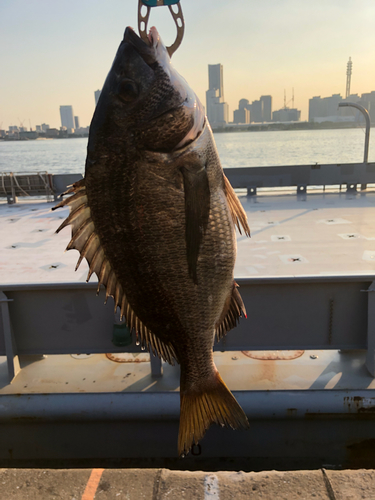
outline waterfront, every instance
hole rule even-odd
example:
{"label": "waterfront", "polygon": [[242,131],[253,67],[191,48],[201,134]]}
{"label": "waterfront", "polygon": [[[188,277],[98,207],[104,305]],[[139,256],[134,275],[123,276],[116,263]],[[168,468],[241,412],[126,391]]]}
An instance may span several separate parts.
{"label": "waterfront", "polygon": [[[222,164],[224,168],[261,166],[326,163],[354,163],[363,161],[364,141],[364,128],[348,129],[287,131],[216,133],[215,138]],[[4,142],[0,141],[0,172],[24,172],[47,171],[52,174],[69,173],[83,173],[85,163],[87,138],[63,139],[28,141]],[[375,162],[375,132],[372,128],[370,136],[369,161]]]}

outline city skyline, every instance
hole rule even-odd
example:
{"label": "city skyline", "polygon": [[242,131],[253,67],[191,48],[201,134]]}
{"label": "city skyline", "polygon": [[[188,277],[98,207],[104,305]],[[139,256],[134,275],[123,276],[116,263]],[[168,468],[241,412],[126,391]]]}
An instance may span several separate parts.
{"label": "city skyline", "polygon": [[[346,83],[346,66],[349,55],[352,59],[351,94],[369,93],[374,89],[375,75],[375,35],[372,25],[375,18],[375,1],[365,0],[356,4],[337,0],[318,0],[313,4],[287,0],[276,3],[236,0],[235,7],[224,0],[207,0],[203,3],[196,0],[181,0],[186,24],[185,39],[172,61],[177,70],[189,83],[204,105],[207,86],[207,65],[221,63],[225,69],[225,101],[229,106],[229,122],[242,97],[252,101],[263,95],[272,95],[274,109],[283,108],[284,88],[290,100],[293,86],[295,90],[295,107],[302,110],[301,120],[308,120],[309,99],[315,96],[345,95]],[[46,0],[34,4],[23,0],[1,0],[0,5],[0,39],[8,49],[1,52],[2,82],[0,96],[0,128],[7,129],[11,125],[19,126],[22,121],[27,127],[46,122],[53,127],[60,126],[59,105],[64,101],[79,109],[81,127],[90,124],[95,105],[93,90],[102,87],[126,25],[136,26],[137,0],[112,0],[111,9],[96,0],[82,0],[78,3],[68,0],[63,4],[52,4]],[[153,9],[150,22],[156,25],[166,43],[170,44],[175,36],[175,29],[166,8]]]}

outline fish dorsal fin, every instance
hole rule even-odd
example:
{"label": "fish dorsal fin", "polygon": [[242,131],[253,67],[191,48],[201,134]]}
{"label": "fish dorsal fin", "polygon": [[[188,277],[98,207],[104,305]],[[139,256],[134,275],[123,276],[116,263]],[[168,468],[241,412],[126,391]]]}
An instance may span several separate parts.
{"label": "fish dorsal fin", "polygon": [[231,214],[233,222],[237,227],[241,235],[241,226],[247,236],[250,236],[250,229],[248,225],[246,213],[241,204],[236,194],[227,177],[223,173],[224,181],[224,189]]}
{"label": "fish dorsal fin", "polygon": [[121,313],[121,318],[125,318],[127,324],[130,330],[134,329],[141,345],[172,365],[177,358],[173,346],[164,342],[151,332],[137,316],[129,303],[110,263],[106,257],[98,235],[95,230],[94,223],[91,218],[91,213],[84,183],[84,178],[70,187],[64,194],[73,194],[56,205],[52,210],[62,207],[69,206],[70,214],[58,228],[57,233],[68,225],[72,225],[72,237],[66,250],[75,249],[81,253],[75,270],[77,270],[84,257],[89,264],[88,281],[94,272],[98,278],[98,293],[101,285],[106,287],[106,303],[109,296],[114,297],[115,311],[120,307]]}
{"label": "fish dorsal fin", "polygon": [[197,285],[197,264],[200,247],[203,235],[206,230],[208,222],[210,209],[210,194],[209,183],[206,169],[204,165],[198,161],[189,161],[181,169],[183,179],[185,199],[185,232],[189,275]]}
{"label": "fish dorsal fin", "polygon": [[247,318],[246,310],[241,296],[237,289],[238,287],[237,283],[233,280],[233,285],[232,292],[225,304],[223,310],[222,314],[219,320],[216,325],[215,332],[216,338],[218,342],[223,338],[225,334],[236,326],[239,321],[239,319],[243,314]]}

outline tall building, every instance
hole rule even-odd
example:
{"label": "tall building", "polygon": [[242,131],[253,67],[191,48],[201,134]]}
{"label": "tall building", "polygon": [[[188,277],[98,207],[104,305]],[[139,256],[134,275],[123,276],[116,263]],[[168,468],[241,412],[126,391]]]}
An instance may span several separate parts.
{"label": "tall building", "polygon": [[79,117],[78,116],[74,116],[74,126],[75,124],[74,128],[76,129],[79,129],[80,127]]}
{"label": "tall building", "polygon": [[223,67],[220,63],[215,65],[208,65],[209,79],[209,90],[206,91],[206,106],[207,116],[209,121],[213,127],[222,126],[229,122],[229,109],[228,105],[224,100],[223,77]]}
{"label": "tall building", "polygon": [[234,111],[233,116],[233,122],[239,124],[249,124],[250,122],[250,109],[251,107],[248,100],[246,99],[241,99],[239,102],[239,106],[237,110]]}
{"label": "tall building", "polygon": [[218,97],[224,97],[223,82],[223,67],[220,63],[215,65],[208,65],[209,75],[209,88],[210,90],[214,89],[219,90]]}
{"label": "tall building", "polygon": [[101,92],[101,90],[97,90],[94,92],[95,100],[95,105],[97,105]]}
{"label": "tall building", "polygon": [[60,106],[61,125],[62,127],[66,127],[66,129],[74,129],[74,119],[73,110],[72,106],[64,105],[66,106]]}
{"label": "tall building", "polygon": [[254,100],[251,105],[250,116],[251,122],[259,123],[263,122],[263,101],[259,100]]}
{"label": "tall building", "polygon": [[262,105],[262,117],[264,122],[271,122],[272,118],[272,96],[268,95],[264,96],[261,96],[260,100],[263,104]]}

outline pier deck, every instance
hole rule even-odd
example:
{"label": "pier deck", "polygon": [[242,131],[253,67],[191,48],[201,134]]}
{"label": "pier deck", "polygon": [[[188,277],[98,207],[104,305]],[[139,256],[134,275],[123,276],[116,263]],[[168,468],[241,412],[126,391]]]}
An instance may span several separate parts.
{"label": "pier deck", "polygon": [[[0,421],[3,427],[0,450],[0,463],[5,466],[29,462],[45,464],[50,460],[70,464],[72,458],[94,464],[101,460],[140,460],[143,467],[151,457],[154,466],[172,465],[185,468],[203,468],[208,461],[228,457],[248,471],[264,468],[343,467],[368,467],[375,463],[375,456],[371,444],[375,439],[375,381],[368,368],[367,333],[358,340],[359,350],[339,349],[342,327],[339,313],[334,318],[332,338],[309,348],[292,344],[282,350],[255,343],[250,314],[248,323],[243,319],[239,328],[242,340],[229,344],[236,331],[228,333],[228,346],[220,345],[214,355],[220,373],[248,415],[251,423],[249,432],[234,432],[228,429],[210,428],[198,449],[182,463],[176,459],[179,407],[179,368],[163,364],[163,377],[154,377],[150,371],[149,354],[140,351],[122,354],[115,348],[99,352],[79,350],[55,352],[19,354],[20,369],[10,385],[6,356],[0,356]],[[276,289],[263,304],[271,319],[277,306],[277,289],[281,300],[285,290],[277,287],[299,279],[303,290],[316,280],[331,284],[339,280],[358,282],[359,292],[370,285],[375,274],[375,191],[343,193],[326,190],[297,195],[293,192],[272,192],[241,198],[249,219],[253,237],[238,236],[238,253],[235,275],[245,296],[252,287],[272,282]],[[78,272],[73,273],[79,252],[63,252],[70,238],[69,227],[56,236],[55,230],[68,213],[66,209],[52,212],[50,203],[33,201],[14,205],[0,204],[1,255],[0,260],[0,289],[16,302],[18,287],[39,286],[68,286],[76,281],[80,290],[86,287],[94,308],[113,316],[111,305],[104,306],[90,285],[84,285],[88,267],[83,263]],[[270,342],[275,347],[279,327],[283,336],[289,325],[275,324]],[[359,309],[366,315],[368,293],[360,293]],[[287,314],[304,317],[297,302],[291,305]],[[353,332],[352,348],[357,334],[355,322],[346,327]],[[65,304],[67,319],[77,313]],[[306,330],[314,318],[305,318]],[[243,343],[244,335],[248,335],[248,349]],[[362,320],[357,328],[362,331],[365,327]]]}

